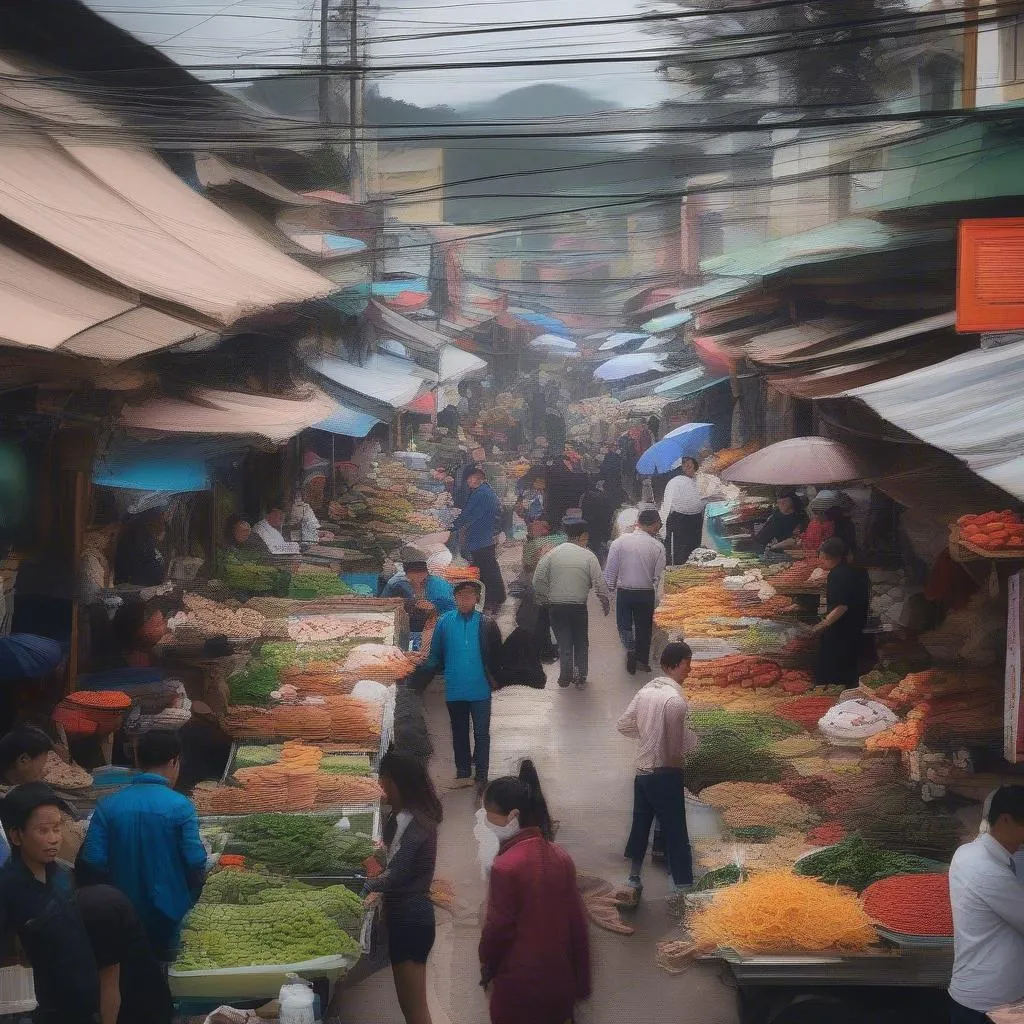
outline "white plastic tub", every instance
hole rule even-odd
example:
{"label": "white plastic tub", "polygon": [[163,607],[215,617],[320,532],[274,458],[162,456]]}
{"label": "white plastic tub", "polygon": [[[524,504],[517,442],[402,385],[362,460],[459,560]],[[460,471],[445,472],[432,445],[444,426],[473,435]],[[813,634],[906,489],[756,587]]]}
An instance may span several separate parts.
{"label": "white plastic tub", "polygon": [[170,989],[174,998],[206,998],[223,1000],[240,999],[275,999],[288,974],[296,974],[308,980],[327,978],[332,984],[350,970],[359,959],[351,956],[335,955],[288,965],[263,965],[241,968],[214,969],[203,971],[178,971],[172,968],[168,972]]}
{"label": "white plastic tub", "polygon": [[717,839],[721,838],[722,832],[721,822],[717,811],[709,805],[704,804],[687,792],[685,796],[685,806],[687,831],[690,838],[704,838]]}

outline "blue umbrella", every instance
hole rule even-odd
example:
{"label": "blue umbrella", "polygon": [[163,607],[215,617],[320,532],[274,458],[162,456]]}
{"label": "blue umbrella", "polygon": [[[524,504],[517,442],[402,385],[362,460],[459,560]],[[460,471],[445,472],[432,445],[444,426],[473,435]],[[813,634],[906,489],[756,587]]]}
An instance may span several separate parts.
{"label": "blue umbrella", "polygon": [[616,356],[603,363],[594,370],[593,376],[598,380],[613,381],[627,379],[634,376],[644,375],[648,373],[666,371],[665,365],[661,362],[658,354],[643,353]]}
{"label": "blue umbrella", "polygon": [[61,644],[51,639],[27,633],[18,633],[0,637],[0,681],[9,682],[25,679],[39,679],[48,675],[58,667],[64,659],[64,653]]}
{"label": "blue umbrella", "polygon": [[557,318],[550,315],[520,308],[510,307],[507,312],[520,321],[540,328],[550,333],[558,335],[567,335],[571,332],[567,325]]}
{"label": "blue umbrella", "polygon": [[709,446],[714,425],[707,423],[689,423],[676,428],[649,448],[639,459],[637,465],[637,472],[643,475],[650,475],[667,472],[677,467],[683,457],[695,456],[699,451]]}
{"label": "blue umbrella", "polygon": [[649,336],[643,333],[621,332],[612,335],[599,347],[598,351],[608,351],[616,349],[628,344],[645,341]]}

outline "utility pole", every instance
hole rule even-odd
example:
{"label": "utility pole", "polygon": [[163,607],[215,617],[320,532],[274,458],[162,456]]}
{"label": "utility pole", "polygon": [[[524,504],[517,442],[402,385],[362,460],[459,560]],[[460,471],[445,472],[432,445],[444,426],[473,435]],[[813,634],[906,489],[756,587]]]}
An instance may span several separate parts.
{"label": "utility pole", "polygon": [[[330,53],[328,24],[329,24],[329,0],[320,0],[320,65],[322,70],[318,80],[318,111],[321,124],[325,128],[331,123],[330,101],[331,83],[330,75],[327,69]],[[324,145],[329,144],[325,131]]]}
{"label": "utility pole", "polygon": [[353,200],[360,202],[364,201],[365,183],[363,178],[362,155],[360,151],[360,133],[363,127],[363,75],[361,70],[356,70],[360,60],[359,47],[358,0],[350,0],[349,49],[349,60],[353,70],[349,79],[349,150],[350,188]]}

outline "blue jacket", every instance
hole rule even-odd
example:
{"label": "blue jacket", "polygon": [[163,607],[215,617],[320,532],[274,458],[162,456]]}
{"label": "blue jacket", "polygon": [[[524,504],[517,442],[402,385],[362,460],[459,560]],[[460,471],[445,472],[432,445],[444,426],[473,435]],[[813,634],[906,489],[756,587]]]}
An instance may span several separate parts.
{"label": "blue jacket", "polygon": [[457,536],[460,531],[465,531],[464,549],[471,552],[493,545],[500,524],[501,510],[499,499],[490,485],[485,482],[470,494],[468,501],[453,524],[452,529]]}
{"label": "blue jacket", "polygon": [[[438,576],[428,575],[425,587],[425,597],[433,604],[439,615],[455,609],[454,592],[452,585],[446,580]],[[408,600],[413,600],[414,594],[411,585],[403,572],[397,572],[388,582],[385,586],[381,596],[385,598],[399,597]]]}
{"label": "blue jacket", "polygon": [[208,855],[201,839],[197,814],[190,800],[172,789],[166,779],[157,774],[145,773],[137,776],[129,786],[98,803],[79,857],[87,867],[104,876],[130,899],[159,957],[176,945],[180,924],[200,894]]}
{"label": "blue jacket", "polygon": [[456,610],[447,613],[440,618],[434,628],[429,656],[418,672],[422,676],[432,677],[438,669],[445,673],[445,701],[476,701],[490,699],[496,663],[500,654],[501,633],[493,619],[475,610],[467,617]]}

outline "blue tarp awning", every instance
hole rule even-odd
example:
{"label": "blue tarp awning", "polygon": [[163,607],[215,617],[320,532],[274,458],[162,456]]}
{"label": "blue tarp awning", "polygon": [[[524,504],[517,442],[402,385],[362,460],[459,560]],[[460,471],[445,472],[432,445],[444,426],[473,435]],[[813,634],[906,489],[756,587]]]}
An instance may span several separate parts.
{"label": "blue tarp awning", "polygon": [[207,490],[212,486],[211,463],[242,446],[225,445],[226,439],[221,438],[217,444],[176,443],[172,441],[141,442],[122,438],[112,442],[107,450],[96,456],[93,468],[93,483],[100,486],[134,490],[179,493]]}
{"label": "blue tarp awning", "polygon": [[337,411],[326,419],[314,425],[314,429],[322,430],[326,432],[359,438],[365,437],[373,427],[382,421],[367,413],[339,404]]}
{"label": "blue tarp awning", "polygon": [[540,313],[525,309],[509,307],[507,313],[524,323],[530,324],[550,333],[568,337],[571,333],[567,325],[557,318],[547,314]]}

